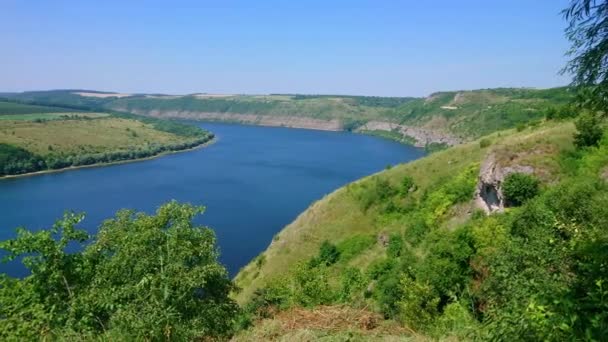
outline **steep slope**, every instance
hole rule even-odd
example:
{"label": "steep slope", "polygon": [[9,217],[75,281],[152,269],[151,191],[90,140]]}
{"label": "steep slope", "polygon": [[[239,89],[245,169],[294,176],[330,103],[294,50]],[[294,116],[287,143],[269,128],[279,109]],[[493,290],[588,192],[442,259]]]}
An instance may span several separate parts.
{"label": "steep slope", "polygon": [[[369,176],[339,189],[313,204],[292,223],[277,234],[265,252],[240,271],[236,277],[237,284],[244,289],[238,296],[240,302],[246,301],[256,288],[262,287],[265,282],[286,272],[298,262],[309,259],[317,253],[322,242],[326,240],[339,244],[350,237],[362,234],[373,236],[375,241],[379,233],[390,233],[403,227],[405,223],[383,214],[383,208],[362,206],[359,196],[367,188],[373,188],[378,181],[386,181],[398,188],[404,177],[411,177],[417,189],[411,194],[417,199],[452,175],[458,174],[470,167],[478,168],[487,156],[491,154],[499,155],[499,159],[506,164],[516,155],[515,163],[534,166],[535,172],[549,182],[555,180],[559,173],[556,158],[560,151],[571,148],[572,124],[549,124],[541,129],[529,130],[518,132],[509,131],[496,133],[485,138],[492,143],[485,147],[476,141],[451,148],[410,163],[399,165],[375,175]],[[378,245],[369,251],[369,255],[358,258],[343,266],[358,266],[373,261],[375,253],[381,250]],[[453,219],[457,220],[461,212],[472,212],[475,199],[471,195],[469,203],[462,208],[456,208]]]}
{"label": "steep slope", "polygon": [[[608,278],[602,266],[608,241],[608,233],[605,229],[608,219],[608,185],[604,179],[608,162],[608,139],[604,139],[600,146],[575,150],[572,145],[573,125],[568,122],[545,122],[534,128],[497,132],[477,141],[461,145],[362,179],[338,190],[315,203],[275,237],[267,250],[240,271],[235,280],[242,290],[235,296],[245,307],[254,326],[242,333],[243,339],[263,333],[262,328],[282,323],[281,311],[302,307],[312,310],[329,305],[344,305],[356,309],[376,312],[410,330],[433,338],[562,340],[582,336],[601,336],[606,326],[602,285]],[[494,206],[488,188],[507,197],[506,209]],[[523,193],[521,203],[513,202]],[[286,336],[295,332],[283,329]]]}

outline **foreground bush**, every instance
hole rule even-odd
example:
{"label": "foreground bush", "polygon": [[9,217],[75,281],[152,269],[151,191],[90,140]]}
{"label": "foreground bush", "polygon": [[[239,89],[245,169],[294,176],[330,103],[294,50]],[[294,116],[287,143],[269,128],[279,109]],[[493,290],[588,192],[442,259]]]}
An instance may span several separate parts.
{"label": "foreground bush", "polygon": [[521,173],[512,173],[506,177],[503,183],[502,188],[507,204],[514,206],[519,206],[537,195],[539,191],[539,181],[534,176]]}
{"label": "foreground bush", "polygon": [[8,252],[8,259],[21,258],[32,274],[22,279],[15,279],[3,276],[0,281],[0,340],[25,340],[54,338],[79,339],[102,335],[110,339],[159,340],[185,340],[203,337],[221,337],[230,333],[238,307],[227,295],[234,287],[224,267],[217,262],[218,254],[213,231],[207,228],[194,226],[191,219],[202,212],[203,208],[171,202],[159,208],[155,216],[126,210],[121,211],[112,219],[105,221],[89,245],[79,252],[69,253],[66,248],[77,243],[83,243],[90,238],[85,231],[75,228],[84,215],[67,214],[49,230],[30,232],[20,228],[17,238],[0,243],[0,247]]}

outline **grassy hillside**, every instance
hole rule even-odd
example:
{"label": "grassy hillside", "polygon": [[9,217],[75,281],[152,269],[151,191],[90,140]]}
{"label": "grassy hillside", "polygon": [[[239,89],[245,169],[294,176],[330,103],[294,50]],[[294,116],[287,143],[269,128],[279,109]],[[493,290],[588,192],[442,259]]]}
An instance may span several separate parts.
{"label": "grassy hillside", "polygon": [[410,102],[399,107],[393,111],[394,118],[402,123],[446,130],[464,138],[476,138],[500,130],[510,128],[543,118],[548,107],[565,105],[573,95],[565,88],[541,89],[509,88],[498,88],[469,91],[439,92],[431,95],[425,99]]}
{"label": "grassy hillside", "polygon": [[[608,138],[598,148],[575,149],[572,144],[573,124],[568,122],[548,122],[532,128],[498,132],[483,138],[365,178],[338,190],[315,203],[275,237],[267,250],[240,271],[235,280],[242,290],[235,296],[250,314],[244,323],[253,322],[253,326],[240,333],[241,340],[299,335],[340,337],[345,330],[332,330],[332,325],[289,326],[282,312],[305,307],[314,322],[324,313],[317,308],[346,306],[362,313],[357,319],[364,319],[369,309],[387,319],[409,330],[413,340],[421,337],[465,339],[565,340],[578,336],[602,336],[606,331],[605,286],[608,276],[603,265],[608,244],[607,223]],[[520,206],[512,203],[506,212],[486,216],[475,199],[480,170],[491,159],[500,171],[527,170],[533,175],[522,178],[541,181],[540,194]],[[375,329],[352,328],[355,338],[362,340]]]}
{"label": "grassy hillside", "polygon": [[210,140],[214,135],[197,127],[162,120],[115,114],[86,112],[65,112],[66,108],[36,106],[18,103],[0,102],[0,108],[4,109],[0,118],[0,176],[20,174],[51,169],[59,169],[72,166],[79,166],[149,157],[165,152],[182,150],[202,144]]}
{"label": "grassy hillside", "polygon": [[[484,148],[476,141],[449,149],[410,163],[399,165],[375,175],[369,176],[329,194],[315,203],[275,237],[269,247],[263,254],[263,266],[258,268],[255,260],[237,274],[236,281],[243,289],[238,298],[242,302],[249,297],[253,291],[270,278],[285,272],[293,265],[316,254],[321,243],[326,240],[338,242],[345,237],[360,234],[375,236],[383,229],[390,233],[394,229],[401,229],[402,221],[389,226],[383,218],[383,208],[362,206],[359,195],[373,189],[378,182],[386,181],[397,188],[404,177],[411,177],[417,188],[407,200],[419,200],[429,189],[453,175],[465,171],[469,166],[478,169],[484,158],[491,151],[500,151],[501,156],[525,150],[533,145],[542,144],[554,153],[562,149],[571,148],[571,136],[574,128],[570,123],[546,126],[541,130],[530,130],[519,132],[500,132],[485,138],[494,143]],[[547,163],[538,173],[553,175],[558,166],[549,164],[553,157],[545,158],[544,154],[537,154],[528,163],[532,164]]]}
{"label": "grassy hillside", "polygon": [[[449,137],[448,142],[473,139],[498,130],[513,128],[541,119],[548,107],[560,107],[573,97],[567,88],[541,89],[509,88],[434,93],[426,98],[400,98],[334,95],[293,95],[287,94],[265,95],[219,95],[197,94],[181,96],[112,94],[73,90],[22,93],[9,95],[14,99],[42,104],[64,105],[76,108],[87,108],[93,110],[108,109],[152,116],[209,120],[234,121],[259,124],[324,129],[360,130],[364,132],[379,130],[390,132],[395,139],[410,142],[414,139],[422,142],[422,146],[428,143],[445,141],[441,137]],[[375,129],[366,128],[365,123],[372,123]],[[419,129],[412,132],[405,129],[406,127]],[[403,140],[403,135],[411,137]]]}

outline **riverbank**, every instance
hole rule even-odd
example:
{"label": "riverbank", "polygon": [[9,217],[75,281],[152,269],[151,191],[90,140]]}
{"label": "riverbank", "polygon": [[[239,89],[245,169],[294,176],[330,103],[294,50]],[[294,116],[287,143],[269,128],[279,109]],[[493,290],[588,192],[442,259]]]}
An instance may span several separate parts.
{"label": "riverbank", "polygon": [[[132,114],[161,118],[168,118],[215,122],[235,123],[271,127],[281,127],[307,129],[327,131],[345,131],[343,123],[337,119],[326,120],[309,117],[301,117],[269,115],[197,112],[193,111],[132,110]],[[432,144],[439,144],[447,146],[454,146],[463,143],[463,139],[439,130],[424,128],[408,125],[398,124],[386,121],[367,121],[357,128],[353,132],[379,136],[417,147],[423,148]],[[402,139],[391,138],[390,134],[397,134],[403,137]],[[387,135],[374,134],[373,131],[385,131]]]}
{"label": "riverbank", "polygon": [[132,159],[123,160],[105,163],[98,163],[87,165],[72,166],[58,169],[51,169],[32,172],[20,174],[0,176],[0,181],[8,179],[37,176],[38,175],[56,173],[88,168],[105,167],[115,165],[130,163],[141,162],[158,158],[168,155],[186,152],[209,146],[217,142],[218,138],[214,136],[213,138],[203,143],[193,147],[181,150],[165,151],[148,157]]}

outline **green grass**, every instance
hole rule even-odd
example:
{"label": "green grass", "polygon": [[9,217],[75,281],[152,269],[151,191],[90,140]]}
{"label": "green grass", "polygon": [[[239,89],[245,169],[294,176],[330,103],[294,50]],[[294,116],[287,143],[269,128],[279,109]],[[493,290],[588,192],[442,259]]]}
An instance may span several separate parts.
{"label": "green grass", "polygon": [[[357,181],[337,190],[321,199],[313,204],[280,232],[265,252],[265,263],[259,268],[252,263],[244,267],[234,279],[243,290],[237,296],[237,301],[245,303],[255,290],[263,286],[270,280],[287,273],[297,263],[308,259],[315,255],[323,241],[327,240],[339,245],[348,244],[348,240],[355,236],[365,236],[399,232],[407,223],[388,215],[383,214],[383,208],[373,207],[367,210],[362,209],[358,195],[362,187],[372,184],[377,177],[397,187],[406,175],[413,179],[417,189],[412,195],[412,200],[419,198],[445,180],[475,165],[479,165],[489,153],[495,153],[499,161],[531,165],[544,181],[551,182],[560,178],[559,158],[560,152],[572,150],[572,135],[574,128],[571,123],[547,123],[538,128],[532,128],[519,132],[515,130],[497,132],[484,138],[492,142],[489,146],[481,147],[479,141],[475,141],[438,152],[417,161],[399,165]],[[358,268],[369,265],[383,256],[375,243],[369,251],[360,251],[346,265],[339,263],[337,267],[353,266]],[[467,207],[458,207],[448,213],[452,218],[446,224],[465,220],[471,209]],[[340,275],[339,271],[332,274]]]}
{"label": "green grass", "polygon": [[0,176],[21,174],[52,169],[59,169],[75,166],[109,163],[151,157],[166,152],[183,150],[201,145],[213,138],[212,134],[197,127],[151,118],[138,118],[131,115],[117,116],[104,113],[80,113],[66,116],[65,113],[51,113],[49,114],[4,115],[12,120],[0,119],[0,144],[3,163],[0,166]]}
{"label": "green grass", "polygon": [[127,150],[146,146],[150,144],[168,144],[180,142],[184,139],[174,134],[156,130],[153,126],[135,120],[111,117],[103,117],[98,119],[88,120],[53,120],[45,122],[23,121],[0,121],[0,142],[24,148],[33,153],[40,155],[55,153],[77,154],[82,153],[98,153],[119,150]]}

